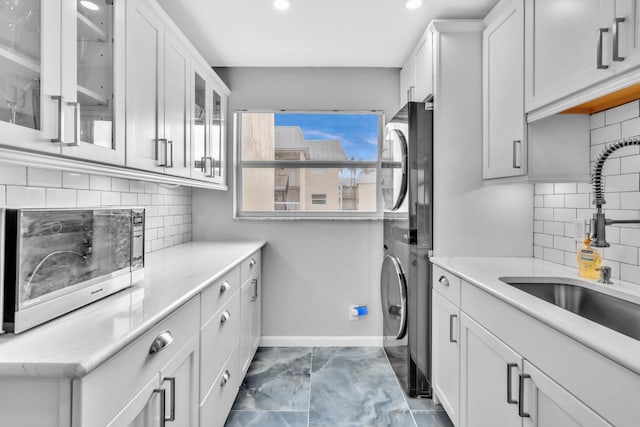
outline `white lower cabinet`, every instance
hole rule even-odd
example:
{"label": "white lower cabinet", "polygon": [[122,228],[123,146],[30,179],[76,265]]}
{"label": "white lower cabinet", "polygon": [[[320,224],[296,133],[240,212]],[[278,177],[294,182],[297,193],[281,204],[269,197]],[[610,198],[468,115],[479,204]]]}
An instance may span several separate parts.
{"label": "white lower cabinet", "polygon": [[243,361],[242,370],[243,375],[246,373],[259,344],[261,333],[261,272],[257,271],[253,276],[244,283],[241,289],[241,308],[243,315],[241,320],[240,349],[239,359]]}
{"label": "white lower cabinet", "polygon": [[503,427],[518,426],[522,423],[518,413],[518,376],[522,370],[522,360],[520,356],[468,316],[461,313],[461,356],[460,375],[461,383],[460,388],[465,391],[461,396],[461,409],[460,426],[469,427],[499,426]]}
{"label": "white lower cabinet", "polygon": [[528,361],[524,360],[524,369],[519,381],[522,385],[522,392],[519,397],[522,401],[521,415],[523,419],[523,427],[553,427],[557,426],[570,427],[613,426],[602,418],[556,382],[539,370]]}
{"label": "white lower cabinet", "polygon": [[457,426],[459,417],[460,383],[460,376],[459,359],[460,355],[459,340],[459,309],[437,291],[433,290],[433,384],[434,394],[446,410],[453,423]]}

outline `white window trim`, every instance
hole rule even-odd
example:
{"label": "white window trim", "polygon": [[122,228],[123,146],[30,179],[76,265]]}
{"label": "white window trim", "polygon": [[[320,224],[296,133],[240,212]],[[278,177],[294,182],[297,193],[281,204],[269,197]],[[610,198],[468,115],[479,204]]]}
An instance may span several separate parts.
{"label": "white window trim", "polygon": [[[328,221],[381,221],[383,204],[380,192],[381,177],[380,172],[382,145],[384,134],[385,115],[383,111],[375,110],[248,110],[235,110],[233,119],[233,220],[258,220],[281,221],[313,220]],[[267,161],[241,161],[239,151],[240,137],[239,124],[239,118],[242,113],[295,113],[378,114],[378,161],[305,161],[289,160]],[[318,212],[283,211],[273,212],[241,212],[239,199],[241,195],[242,181],[240,170],[244,167],[259,168],[285,168],[289,167],[324,168],[346,168],[351,167],[376,168],[376,212],[367,212],[342,211]]]}

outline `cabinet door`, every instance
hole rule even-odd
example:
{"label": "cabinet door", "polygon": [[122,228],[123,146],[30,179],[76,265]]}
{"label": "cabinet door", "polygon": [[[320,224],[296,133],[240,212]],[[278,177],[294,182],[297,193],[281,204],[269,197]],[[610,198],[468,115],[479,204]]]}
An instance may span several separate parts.
{"label": "cabinet door", "polygon": [[612,34],[618,33],[618,39],[613,41],[613,52],[612,56],[616,73],[622,72],[640,65],[640,7],[638,7],[637,0],[616,0],[615,19],[612,24]]}
{"label": "cabinet door", "polygon": [[189,50],[168,30],[165,34],[164,99],[164,133],[168,146],[168,159],[165,171],[168,174],[189,177],[191,172],[190,161],[191,146],[190,141],[190,105],[191,101],[190,80],[190,63]]}
{"label": "cabinet door", "polygon": [[183,348],[161,371],[162,387],[165,391],[165,419],[174,427],[190,427],[199,425],[199,379],[198,375],[199,357],[199,340],[197,336],[191,339]]}
{"label": "cabinet door", "polygon": [[415,73],[416,69],[415,64],[415,57],[412,53],[401,70],[400,77],[400,95],[401,107],[405,105],[407,102],[414,101],[415,87],[415,81],[416,77]]}
{"label": "cabinet door", "polygon": [[602,427],[611,425],[558,384],[535,367],[528,361],[524,359],[524,367],[520,382],[523,389],[523,427],[553,427],[557,426],[568,427]]}
{"label": "cabinet door", "polygon": [[207,70],[201,67],[198,63],[192,62],[191,81],[190,89],[192,97],[191,100],[191,144],[192,161],[191,178],[204,180],[212,178],[214,173],[214,166],[213,159],[209,152],[210,142],[210,134],[211,130],[209,127],[210,120],[211,96],[209,92],[210,85],[207,81]]}
{"label": "cabinet door", "polygon": [[61,60],[60,56],[61,42],[60,0],[27,0],[23,1],[2,2],[0,9],[0,22],[3,28],[0,32],[0,144],[39,151],[59,154],[61,149],[60,144],[51,142],[57,137],[59,113],[57,100],[53,98],[61,96]]}
{"label": "cabinet door", "polygon": [[494,426],[508,427],[521,425],[521,420],[518,414],[517,378],[522,366],[522,358],[497,338],[463,313],[461,323],[461,358],[460,379],[461,397],[460,426],[467,427],[475,426],[479,427]]}
{"label": "cabinet door", "polygon": [[433,92],[432,52],[432,31],[426,30],[417,47],[415,53],[415,100],[422,102],[426,100]]}
{"label": "cabinet door", "polygon": [[252,300],[254,297],[255,289],[250,279],[242,286],[240,295],[241,303],[241,310],[240,341],[238,355],[243,376],[246,372],[250,364],[252,341],[252,318],[253,304]]}
{"label": "cabinet door", "polygon": [[226,124],[227,102],[227,97],[217,89],[215,84],[212,80],[210,84],[211,100],[211,112],[209,124],[210,131],[209,148],[209,152],[213,162],[210,180],[222,185],[226,185]]}
{"label": "cabinet door", "polygon": [[126,105],[127,113],[126,136],[126,160],[127,166],[159,172],[164,172],[166,142],[163,126],[158,125],[164,118],[164,67],[164,22],[146,0],[126,1]]}
{"label": "cabinet door", "polygon": [[[525,3],[526,32],[525,37],[525,61],[527,69],[525,80],[525,110],[530,111],[602,80],[612,75],[614,69],[611,59],[611,24],[614,17],[615,0],[567,0],[560,2],[556,0],[532,0]],[[598,41],[602,40],[602,54],[598,55]],[[599,55],[603,61],[599,68],[597,62]]]}
{"label": "cabinet door", "polygon": [[524,132],[525,121],[524,114],[524,7],[523,0],[512,0],[504,11],[494,18],[483,32],[483,178],[487,179],[522,175],[526,173],[526,156]]}
{"label": "cabinet door", "polygon": [[433,389],[455,426],[458,425],[459,413],[460,350],[459,343],[459,309],[437,292],[433,290],[433,324],[432,328],[433,344]]}
{"label": "cabinet door", "polygon": [[162,395],[159,386],[159,373],[142,388],[139,392],[116,417],[107,424],[107,427],[158,427],[162,425],[161,414],[161,409]]}
{"label": "cabinet door", "polygon": [[74,0],[62,0],[62,87],[64,122],[62,153],[67,156],[106,163],[124,165],[125,155],[124,121],[125,45],[125,5],[124,1],[99,0],[89,3],[78,2]]}

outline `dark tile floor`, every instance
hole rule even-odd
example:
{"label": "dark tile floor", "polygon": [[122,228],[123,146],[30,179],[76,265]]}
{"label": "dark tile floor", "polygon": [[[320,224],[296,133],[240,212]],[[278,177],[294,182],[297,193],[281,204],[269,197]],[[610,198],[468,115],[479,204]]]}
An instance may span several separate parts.
{"label": "dark tile floor", "polygon": [[407,397],[400,388],[382,348],[376,347],[321,347],[313,348],[291,347],[259,348],[240,390],[226,423],[226,427],[369,427],[448,427],[452,425],[445,412],[428,399],[412,399]]}

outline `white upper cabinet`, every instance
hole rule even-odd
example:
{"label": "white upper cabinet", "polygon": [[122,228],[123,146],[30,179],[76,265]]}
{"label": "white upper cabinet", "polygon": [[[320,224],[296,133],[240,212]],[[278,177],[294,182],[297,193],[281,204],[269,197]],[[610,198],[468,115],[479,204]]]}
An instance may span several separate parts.
{"label": "white upper cabinet", "polygon": [[163,173],[168,149],[167,141],[164,137],[164,126],[159,123],[164,116],[164,22],[147,1],[128,1],[126,15],[127,30],[126,67],[126,97],[127,119],[126,138],[127,166]]}
{"label": "white upper cabinet", "polygon": [[483,33],[483,179],[527,175],[524,104],[524,7],[523,0],[513,0],[502,4],[489,14],[485,20],[487,26]]}
{"label": "white upper cabinet", "polygon": [[125,5],[124,1],[96,0],[90,8],[75,0],[62,0],[62,106],[64,132],[62,144],[62,154],[78,158],[120,165],[125,164],[124,111],[124,100],[114,93],[124,93],[125,75]]}
{"label": "white upper cabinet", "polygon": [[616,0],[615,7],[615,17],[611,29],[613,38],[612,43],[612,58],[616,73],[640,66],[640,27],[640,9],[636,0]]}
{"label": "white upper cabinet", "polygon": [[423,34],[407,59],[400,73],[400,96],[401,106],[411,101],[423,102],[431,96],[433,92],[432,49],[432,31],[426,30]]}
{"label": "white upper cabinet", "polygon": [[58,136],[58,101],[61,96],[61,62],[60,17],[61,9],[60,0],[26,0],[19,2],[0,2],[0,144],[39,151],[60,154],[60,143],[51,142]]}

